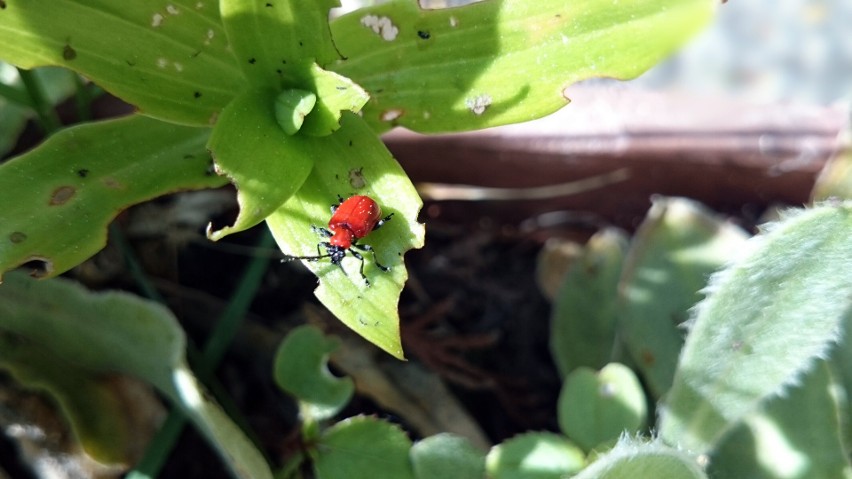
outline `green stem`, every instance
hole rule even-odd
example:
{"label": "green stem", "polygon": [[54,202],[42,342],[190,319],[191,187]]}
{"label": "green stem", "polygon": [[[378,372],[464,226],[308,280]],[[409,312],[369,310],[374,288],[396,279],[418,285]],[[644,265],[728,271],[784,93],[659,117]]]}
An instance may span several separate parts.
{"label": "green stem", "polygon": [[93,98],[88,86],[79,75],[74,74],[74,81],[76,89],[75,102],[75,107],[77,112],[78,120],[82,122],[90,121],[92,117],[91,105]]}
{"label": "green stem", "polygon": [[[204,382],[211,378],[218,364],[224,355],[254,298],[268,266],[269,259],[265,257],[253,257],[246,268],[226,308],[220,317],[200,356],[200,363],[196,367],[199,378]],[[127,477],[131,479],[146,479],[156,477],[170,454],[187,421],[186,417],[178,407],[173,406],[164,425],[153,439],[141,460]],[[275,243],[269,231],[265,231],[257,247],[263,249],[268,248]]]}
{"label": "green stem", "polygon": [[25,90],[17,87],[0,83],[0,97],[4,98],[11,103],[31,109],[35,108],[30,97]]}
{"label": "green stem", "polygon": [[39,122],[43,130],[49,135],[59,130],[61,126],[61,122],[55,110],[47,98],[41,83],[32,71],[18,68],[18,73],[28,93],[33,107],[39,119]]}

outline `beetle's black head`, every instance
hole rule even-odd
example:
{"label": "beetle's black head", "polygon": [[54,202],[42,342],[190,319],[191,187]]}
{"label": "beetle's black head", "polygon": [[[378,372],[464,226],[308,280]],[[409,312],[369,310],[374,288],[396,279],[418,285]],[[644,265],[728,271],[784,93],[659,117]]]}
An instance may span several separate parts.
{"label": "beetle's black head", "polygon": [[332,264],[336,264],[339,265],[346,254],[346,249],[339,246],[331,245],[327,245],[326,248],[328,256]]}

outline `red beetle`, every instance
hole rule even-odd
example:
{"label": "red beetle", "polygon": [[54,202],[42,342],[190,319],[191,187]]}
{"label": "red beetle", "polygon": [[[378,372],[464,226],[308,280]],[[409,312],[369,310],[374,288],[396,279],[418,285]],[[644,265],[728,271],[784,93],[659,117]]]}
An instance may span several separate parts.
{"label": "red beetle", "polygon": [[[331,207],[332,216],[329,221],[327,229],[312,225],[312,229],[319,234],[330,239],[317,244],[317,256],[306,256],[290,257],[285,260],[304,259],[311,261],[316,261],[323,258],[330,258],[332,264],[338,265],[345,272],[341,264],[342,260],[348,251],[356,258],[361,261],[360,274],[368,286],[371,284],[364,273],[364,257],[355,249],[372,253],[376,266],[383,271],[387,272],[391,268],[381,265],[377,260],[375,251],[370,245],[358,244],[358,240],[379,228],[393,217],[393,212],[382,219],[380,206],[368,196],[356,195],[344,200],[338,195],[339,204]],[[325,248],[326,253],[322,254],[321,248]]]}

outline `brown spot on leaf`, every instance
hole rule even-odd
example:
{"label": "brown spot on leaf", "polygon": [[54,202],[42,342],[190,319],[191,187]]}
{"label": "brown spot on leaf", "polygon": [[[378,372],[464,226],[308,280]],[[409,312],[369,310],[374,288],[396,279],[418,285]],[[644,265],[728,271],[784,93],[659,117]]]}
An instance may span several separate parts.
{"label": "brown spot on leaf", "polygon": [[90,172],[88,169],[80,169],[75,173],[81,178],[86,178]]}
{"label": "brown spot on leaf", "polygon": [[109,188],[112,189],[123,189],[124,187],[123,183],[112,177],[105,177],[103,180],[104,185]]}
{"label": "brown spot on leaf", "polygon": [[62,205],[72,198],[76,193],[76,188],[72,186],[62,186],[56,189],[55,189],[51,196],[49,204],[52,206]]}
{"label": "brown spot on leaf", "polygon": [[22,232],[16,231],[11,233],[9,237],[10,241],[14,244],[19,244],[26,240],[27,239],[27,235]]}
{"label": "brown spot on leaf", "polygon": [[650,351],[644,348],[641,352],[641,356],[642,360],[645,364],[649,366],[653,366],[656,361],[654,354]]}

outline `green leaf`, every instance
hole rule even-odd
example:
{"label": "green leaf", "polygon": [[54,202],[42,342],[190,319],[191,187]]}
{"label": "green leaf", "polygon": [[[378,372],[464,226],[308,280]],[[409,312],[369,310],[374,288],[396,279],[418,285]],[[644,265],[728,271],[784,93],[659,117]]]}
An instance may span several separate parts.
{"label": "green leaf", "polygon": [[614,348],[616,335],[616,322],[618,318],[617,289],[627,245],[627,239],[624,233],[615,229],[606,229],[589,238],[581,256],[570,267],[557,293],[551,323],[550,351],[563,378],[579,366],[601,368],[609,362]]}
{"label": "green leaf", "polygon": [[698,292],[705,287],[709,276],[731,259],[732,253],[741,250],[747,238],[747,234],[737,227],[715,216],[699,204],[686,199],[657,197],[635,236],[626,260],[620,286],[623,298],[619,313],[622,339],[646,380],[650,389],[657,398],[669,390],[686,331],[681,325],[687,319],[689,309],[702,298]]}
{"label": "green leaf", "polygon": [[351,379],[334,377],[327,368],[328,355],[337,349],[338,343],[337,339],[327,338],[317,328],[305,325],[295,329],[284,339],[276,354],[274,365],[274,374],[276,382],[281,388],[296,397],[300,403],[300,410],[303,417],[318,420],[328,419],[341,410],[351,398],[355,387]]}
{"label": "green leaf", "polygon": [[707,475],[702,470],[694,458],[683,452],[663,445],[657,442],[646,443],[624,438],[612,450],[600,456],[588,467],[572,478],[579,479],[655,479],[659,478],[672,479],[706,479]]}
{"label": "green leaf", "polygon": [[[150,438],[149,430],[138,431],[140,423],[134,421],[136,412],[143,408],[137,402],[144,402],[137,396],[132,401],[128,401],[126,390],[122,390],[122,382],[114,375],[94,375],[88,370],[81,368],[37,344],[32,344],[28,341],[22,341],[20,336],[9,333],[0,323],[0,370],[6,370],[20,383],[28,388],[45,391],[57,402],[69,423],[77,441],[92,458],[104,464],[121,466],[136,460],[134,452],[145,438]],[[0,287],[0,299],[4,292]]]}
{"label": "green leaf", "polygon": [[759,413],[750,415],[723,440],[710,459],[709,473],[716,477],[747,477],[751,479],[828,479],[848,477],[851,470],[840,436],[841,429],[838,398],[832,389],[833,385],[825,363],[821,362],[803,378],[801,384],[787,390],[784,396],[772,398]]}
{"label": "green leaf", "polygon": [[267,218],[267,223],[284,254],[296,256],[316,256],[316,244],[324,239],[312,231],[311,225],[325,226],[330,217],[329,206],[336,203],[337,195],[365,194],[377,201],[385,215],[393,213],[393,219],[359,243],[374,246],[379,263],[392,268],[390,272],[383,272],[374,266],[371,255],[365,254],[365,273],[373,285],[367,286],[358,273],[360,262],[350,255],[343,259],[342,270],[326,260],[302,262],[321,279],[315,294],[332,313],[353,330],[397,358],[403,357],[399,334],[398,300],[407,276],[402,257],[406,251],[423,246],[424,226],[416,221],[422,203],[409,179],[381,142],[360,118],[352,114],[344,114],[341,129],[331,135],[320,139],[327,148],[327,154],[319,161],[302,187],[289,201]]}
{"label": "green leaf", "polygon": [[636,0],[616,5],[598,1],[566,2],[562,0],[492,0],[449,9],[421,10],[415,0],[403,0],[362,9],[334,20],[331,25],[333,38],[344,59],[327,66],[363,86],[374,98],[364,110],[364,118],[377,130],[399,125],[421,132],[466,131],[538,118],[555,111],[569,102],[565,88],[580,80],[595,77],[634,78],[660,61],[710,20],[716,3],[712,0]]}
{"label": "green leaf", "polygon": [[842,322],[852,308],[852,242],[848,239],[852,226],[852,202],[829,204],[791,214],[764,233],[750,240],[744,257],[712,279],[708,297],[697,306],[694,321],[687,339],[661,421],[661,436],[670,444],[677,444],[698,452],[710,451],[722,435],[764,400],[797,381],[817,357],[824,357],[831,343],[838,340]]}
{"label": "green leaf", "polygon": [[340,5],[336,0],[315,0],[311,1],[295,0],[220,0],[222,19],[232,48],[244,74],[254,86],[278,89],[283,88],[305,88],[299,81],[303,76],[305,66],[314,61],[322,65],[326,64],[339,57],[332,42],[328,21],[329,9]]}
{"label": "green leaf", "polygon": [[30,260],[45,262],[45,276],[57,275],[77,265],[100,250],[105,245],[107,225],[119,212],[131,205],[171,192],[220,186],[225,182],[209,172],[210,158],[204,147],[209,130],[179,126],[139,116],[131,117],[77,126],[61,131],[33,150],[0,165],[0,203],[7,205],[0,227],[0,274]]}
{"label": "green leaf", "polygon": [[207,234],[211,239],[217,240],[229,234],[245,230],[261,222],[279,207],[301,187],[316,160],[321,159],[328,151],[326,142],[303,135],[286,135],[276,119],[276,94],[269,89],[246,90],[236,97],[222,112],[211,135],[207,146],[213,155],[218,171],[228,176],[238,189],[239,215],[234,225]]}
{"label": "green leaf", "polygon": [[324,479],[373,479],[380,477],[399,479],[413,479],[414,475],[409,460],[409,452],[412,445],[410,440],[402,430],[396,425],[373,418],[365,417],[356,417],[339,422],[324,432],[314,451],[314,469],[317,477]]}
{"label": "green leaf", "polygon": [[419,479],[436,478],[473,479],[483,479],[485,472],[485,458],[483,453],[472,446],[466,438],[445,433],[428,437],[414,444],[410,453],[415,477]]}
{"label": "green leaf", "polygon": [[297,89],[290,89],[279,93],[275,100],[275,114],[277,122],[287,135],[294,135],[301,127],[304,122],[304,118],[313,109],[316,104],[316,96],[314,93]]}
{"label": "green leaf", "polygon": [[208,125],[214,122],[217,114],[241,88],[245,81],[231,52],[219,15],[219,9],[216,0],[186,0],[113,2],[108,0],[29,0],[25,1],[8,1],[0,13],[0,59],[24,68],[50,65],[64,66],[84,75],[111,93],[136,106],[144,114],[176,122],[194,125]]}
{"label": "green leaf", "polygon": [[357,114],[369,99],[369,95],[358,85],[347,78],[330,71],[324,70],[314,63],[309,72],[309,76],[304,82],[306,86],[311,88],[317,92],[319,98],[318,103],[311,113],[307,115],[302,131],[312,136],[324,136],[332,133],[339,128],[339,122],[342,111],[350,111]]}
{"label": "green leaf", "polygon": [[558,402],[558,419],[561,431],[587,451],[603,443],[616,440],[623,432],[634,432],[645,423],[647,414],[646,398],[639,382],[634,373],[627,367],[617,363],[610,363],[598,372],[584,367],[575,370],[565,378]]}
{"label": "green leaf", "polygon": [[486,460],[487,477],[495,479],[560,479],[576,473],[582,469],[585,464],[585,460],[583,452],[563,436],[545,432],[522,434],[506,441],[492,448],[488,454]]}
{"label": "green leaf", "polygon": [[148,382],[179,406],[218,450],[236,478],[271,478],[271,473],[261,454],[203,390],[186,365],[184,356],[185,338],[175,318],[162,306],[125,293],[113,292],[94,294],[67,280],[35,281],[17,273],[8,274],[0,288],[0,334],[14,338],[24,347],[32,346],[66,363],[78,372],[85,371],[95,378],[108,374],[127,374]]}

